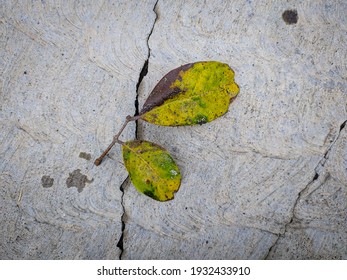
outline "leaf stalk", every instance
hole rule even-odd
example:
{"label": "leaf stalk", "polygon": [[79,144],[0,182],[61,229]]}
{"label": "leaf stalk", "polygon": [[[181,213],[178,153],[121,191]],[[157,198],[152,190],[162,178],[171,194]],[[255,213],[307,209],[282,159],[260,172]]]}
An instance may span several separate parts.
{"label": "leaf stalk", "polygon": [[114,136],[113,140],[110,144],[104,151],[94,162],[95,165],[98,166],[102,163],[103,158],[107,155],[113,146],[117,143],[121,145],[124,145],[124,142],[120,140],[119,139],[120,136],[129,122],[138,120],[141,116],[141,115],[134,116],[130,116],[128,115],[124,123],[118,133]]}

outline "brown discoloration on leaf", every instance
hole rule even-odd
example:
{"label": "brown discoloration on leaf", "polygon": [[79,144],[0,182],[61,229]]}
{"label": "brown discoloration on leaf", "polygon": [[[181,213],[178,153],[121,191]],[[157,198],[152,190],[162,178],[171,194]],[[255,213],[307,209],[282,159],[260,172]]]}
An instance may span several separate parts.
{"label": "brown discoloration on leaf", "polygon": [[158,84],[154,89],[145,103],[144,109],[140,113],[139,117],[143,120],[156,125],[173,126],[204,124],[213,120],[223,115],[227,112],[232,99],[238,94],[239,88],[234,79],[234,71],[230,68],[228,64],[216,61],[202,61],[184,65],[169,72]]}
{"label": "brown discoloration on leaf", "polygon": [[180,75],[179,75],[181,71],[185,71],[194,65],[194,63],[190,63],[181,66],[171,71],[164,76],[158,83],[154,88],[149,96],[145,102],[141,111],[140,114],[141,115],[151,110],[151,109],[164,103],[164,101],[172,97],[181,92],[180,88],[172,88],[171,86],[176,79],[181,79]]}

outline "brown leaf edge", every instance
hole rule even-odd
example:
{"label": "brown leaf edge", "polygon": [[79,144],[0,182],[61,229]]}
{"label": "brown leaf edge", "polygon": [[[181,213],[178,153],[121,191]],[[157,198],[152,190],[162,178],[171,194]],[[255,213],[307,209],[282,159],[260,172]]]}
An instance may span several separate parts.
{"label": "brown leaf edge", "polygon": [[181,80],[181,78],[179,74],[181,71],[185,71],[192,67],[196,63],[200,63],[198,62],[186,64],[174,69],[169,72],[159,81],[150,94],[144,104],[142,109],[138,115],[142,115],[147,112],[158,106],[162,105],[167,99],[171,98],[182,91],[178,88],[172,88],[170,87],[173,82],[178,79]]}

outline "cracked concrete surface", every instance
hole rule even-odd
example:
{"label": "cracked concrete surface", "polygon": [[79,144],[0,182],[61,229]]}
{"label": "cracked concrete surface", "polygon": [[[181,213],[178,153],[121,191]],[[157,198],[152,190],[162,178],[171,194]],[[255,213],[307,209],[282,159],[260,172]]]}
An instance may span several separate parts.
{"label": "cracked concrete surface", "polygon": [[[148,35],[146,42],[148,50],[148,53],[147,58],[144,63],[139,76],[138,81],[136,85],[136,98],[134,103],[135,105],[135,115],[139,115],[139,88],[142,81],[145,76],[147,75],[148,71],[148,64],[150,56],[151,50],[149,44],[149,40],[154,28],[156,22],[158,18],[158,15],[156,11],[156,7],[158,2],[158,0],[154,3],[153,11],[155,14],[155,18],[151,29]],[[121,202],[123,208],[123,212],[121,220],[122,220],[122,232],[119,240],[117,244],[117,246],[121,251],[120,256],[120,260],[122,258],[122,254],[124,249],[123,244],[124,233],[125,227],[125,223],[126,211],[124,205],[124,186],[129,185],[130,179],[129,181],[129,177],[127,177],[127,178],[121,186],[120,189],[122,193],[122,197]],[[136,139],[140,139],[138,135],[138,125],[139,120],[135,120],[135,137]]]}
{"label": "cracked concrete surface", "polygon": [[[319,178],[321,174],[325,174],[327,172],[322,172],[322,169],[328,159],[330,152],[338,140],[346,124],[345,120],[340,126],[340,131],[339,129],[338,134],[314,170],[316,172],[313,178],[307,185],[298,195],[293,207],[291,220],[285,225],[284,232],[282,235],[278,235],[278,237],[274,243],[269,249],[268,253],[264,259],[274,258],[278,258],[274,252],[277,248],[279,243],[284,241],[281,241],[286,238],[286,234],[290,229],[292,225],[298,222],[297,216],[296,218],[295,213],[298,207],[298,204],[302,201],[303,197],[307,196],[308,191],[315,183]],[[289,255],[287,250],[287,253],[278,252],[281,256],[282,259],[284,257],[289,259],[293,257],[293,251]],[[338,252],[330,252],[330,258],[334,258],[339,259],[342,257],[338,255]],[[298,251],[295,256],[296,258],[301,259],[305,256],[302,256],[302,252]],[[344,237],[340,239],[343,243],[346,239],[347,235],[344,235]],[[321,184],[325,183],[329,175],[325,177],[323,183],[321,180]],[[318,257],[322,259],[325,259],[324,253]],[[306,254],[313,254],[313,252],[307,252]],[[347,205],[341,207],[346,208]],[[309,255],[305,257],[309,259]],[[344,215],[341,215],[343,220]],[[344,245],[347,250],[346,243],[345,245]],[[342,256],[345,258],[345,255]]]}
{"label": "cracked concrete surface", "polygon": [[[338,135],[323,157],[316,169],[316,174],[312,181],[300,192],[293,209],[293,213],[291,221],[286,226],[285,233],[279,237],[269,251],[267,258],[272,259],[281,258],[310,259],[312,255],[316,259],[346,259],[347,247],[346,241],[347,235],[347,230],[340,230],[340,226],[344,227],[346,224],[347,205],[346,200],[347,189],[342,186],[346,186],[346,160],[343,162],[338,162],[337,158],[339,153],[343,152],[346,157],[346,152],[347,134],[345,128],[346,120],[340,127]],[[341,247],[341,251],[337,249]]]}
{"label": "cracked concrete surface", "polygon": [[[347,259],[347,176],[346,87],[346,20],[342,11],[347,9],[343,0],[328,4],[323,1],[252,1],[214,1],[203,3],[192,1],[69,1],[62,6],[50,1],[29,3],[4,1],[1,10],[0,32],[1,40],[1,114],[0,213],[0,258],[8,259]],[[240,93],[227,114],[211,123],[193,127],[159,127],[139,121],[128,126],[122,135],[123,140],[138,138],[155,142],[167,148],[181,169],[182,184],[173,201],[160,203],[138,193],[132,185],[122,163],[120,146],[115,146],[100,167],[93,166],[93,161],[108,144],[127,116],[138,112],[151,90],[164,74],[182,64],[200,60],[218,60],[228,63],[235,71]],[[67,188],[67,178],[77,170],[82,183],[88,178],[88,184],[80,188]],[[290,24],[281,17],[286,10],[296,10],[298,19]]]}

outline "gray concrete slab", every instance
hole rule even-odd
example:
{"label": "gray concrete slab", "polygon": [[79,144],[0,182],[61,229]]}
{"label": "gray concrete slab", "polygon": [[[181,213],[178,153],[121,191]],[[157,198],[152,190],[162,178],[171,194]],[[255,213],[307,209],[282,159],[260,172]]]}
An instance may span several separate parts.
{"label": "gray concrete slab", "polygon": [[[64,5],[54,2],[3,1],[0,25],[1,74],[0,209],[0,259],[324,259],[346,259],[347,148],[346,144],[347,94],[346,2],[341,0],[330,3],[323,1],[68,1]],[[137,99],[140,108],[155,85],[167,72],[183,64],[203,60],[215,60],[227,63],[233,68],[240,92],[227,114],[210,123],[192,127],[160,127],[139,121],[128,126],[121,138],[127,140],[138,138],[155,142],[166,148],[175,159],[182,172],[182,184],[173,201],[160,203],[137,192],[129,180],[122,162],[120,146],[115,146],[102,164],[96,168],[93,163],[121,126],[126,116],[135,114]]]}

